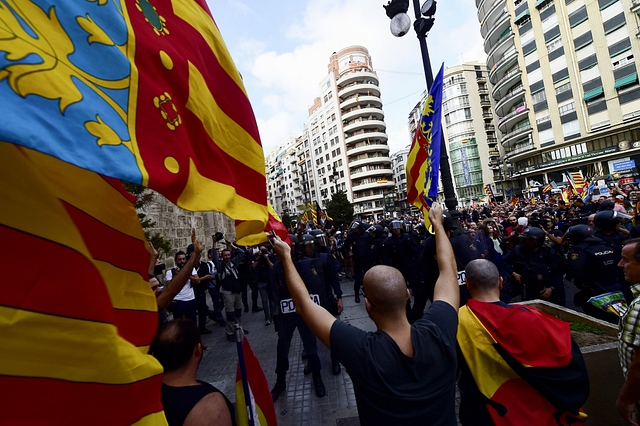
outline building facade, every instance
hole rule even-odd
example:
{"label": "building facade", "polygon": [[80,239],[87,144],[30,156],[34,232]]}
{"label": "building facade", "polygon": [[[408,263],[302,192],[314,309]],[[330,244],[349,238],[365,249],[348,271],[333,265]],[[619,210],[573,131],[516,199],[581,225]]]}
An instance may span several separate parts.
{"label": "building facade", "polygon": [[[309,202],[317,202],[323,208],[337,190],[344,190],[354,206],[355,215],[360,218],[375,217],[384,213],[384,195],[394,189],[392,170],[378,78],[373,67],[371,58],[366,48],[359,46],[350,46],[330,55],[327,74],[320,84],[320,95],[309,109],[309,116],[295,149],[297,174],[291,178],[291,192],[286,185],[282,192],[287,197],[293,197],[288,202],[289,210],[294,203],[300,213]],[[289,157],[288,165],[293,163]],[[283,209],[286,203],[282,200]]]}
{"label": "building facade", "polygon": [[562,173],[566,170],[582,170],[585,176],[600,176],[616,172],[616,164],[640,158],[640,94],[635,57],[640,54],[638,30],[640,3],[624,0],[476,0],[488,66],[491,100],[498,118],[498,135],[503,156],[502,175],[517,190],[539,183],[564,181]]}

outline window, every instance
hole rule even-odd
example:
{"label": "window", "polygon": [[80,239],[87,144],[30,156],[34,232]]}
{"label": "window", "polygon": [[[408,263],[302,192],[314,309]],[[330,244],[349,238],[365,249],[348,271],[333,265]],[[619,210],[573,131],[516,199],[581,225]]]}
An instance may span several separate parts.
{"label": "window", "polygon": [[547,115],[536,119],[536,124],[541,124],[550,121],[550,115]]}
{"label": "window", "polygon": [[548,53],[550,53],[559,48],[562,47],[562,39],[560,38],[556,38],[556,39],[548,43],[546,46]]}
{"label": "window", "polygon": [[571,90],[571,83],[565,83],[565,84],[558,86],[555,90],[556,94],[559,94]]}
{"label": "window", "polygon": [[572,101],[570,101],[570,102],[558,107],[560,115],[564,115],[569,113],[575,111],[575,103]]}
{"label": "window", "polygon": [[632,53],[631,55],[621,58],[613,63],[613,69],[615,70],[622,67],[626,65],[634,62],[634,56]]}
{"label": "window", "polygon": [[557,14],[553,14],[542,22],[543,33],[554,27],[558,25],[558,19]]}
{"label": "window", "polygon": [[569,122],[562,125],[563,133],[565,137],[577,134],[581,133],[580,132],[579,124],[578,120],[574,120],[574,121]]}
{"label": "window", "polygon": [[532,98],[533,104],[535,104],[543,101],[546,100],[546,95],[544,90],[539,91],[539,92],[532,94]]}

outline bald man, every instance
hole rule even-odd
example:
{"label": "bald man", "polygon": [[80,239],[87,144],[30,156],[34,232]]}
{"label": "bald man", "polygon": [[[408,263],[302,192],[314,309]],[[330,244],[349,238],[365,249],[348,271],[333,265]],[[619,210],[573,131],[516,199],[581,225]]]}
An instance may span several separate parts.
{"label": "bald man", "polygon": [[299,314],[314,333],[333,353],[348,372],[353,382],[361,425],[456,425],[455,402],[456,353],[455,340],[458,318],[459,292],[454,254],[444,229],[442,220],[443,208],[435,202],[428,214],[435,231],[437,257],[440,274],[435,286],[433,303],[421,319],[411,325],[407,320],[405,307],[410,295],[402,275],[397,269],[382,265],[371,268],[364,276],[363,291],[367,312],[378,328],[377,332],[366,332],[336,319],[326,310],[312,301],[291,260],[289,246],[277,238],[274,247],[283,263],[288,287]]}
{"label": "bald man", "polygon": [[526,425],[567,424],[584,422],[585,416],[579,410],[586,400],[589,392],[589,384],[585,364],[577,345],[572,341],[568,324],[533,308],[515,304],[509,305],[499,300],[502,281],[496,266],[488,260],[479,259],[469,262],[465,269],[467,286],[472,298],[459,312],[460,320],[457,336],[458,344],[458,363],[461,372],[458,384],[461,395],[459,419],[463,426],[492,426],[496,424],[517,424]]}

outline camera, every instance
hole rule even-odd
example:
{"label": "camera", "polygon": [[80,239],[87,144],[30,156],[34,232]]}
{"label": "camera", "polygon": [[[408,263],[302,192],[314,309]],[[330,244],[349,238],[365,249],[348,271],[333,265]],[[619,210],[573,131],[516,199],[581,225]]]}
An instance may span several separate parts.
{"label": "camera", "polygon": [[265,255],[268,254],[268,250],[265,248],[263,248],[259,251],[261,251],[261,254]]}
{"label": "camera", "polygon": [[214,234],[216,241],[222,241],[224,239],[224,235],[220,232],[217,232]]}

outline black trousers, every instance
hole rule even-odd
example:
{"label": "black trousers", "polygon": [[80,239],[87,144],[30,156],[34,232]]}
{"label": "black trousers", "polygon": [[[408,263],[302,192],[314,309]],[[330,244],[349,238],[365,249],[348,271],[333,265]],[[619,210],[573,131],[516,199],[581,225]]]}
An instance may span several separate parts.
{"label": "black trousers", "polygon": [[288,357],[294,330],[297,328],[303,343],[304,352],[306,353],[311,370],[315,373],[320,371],[321,367],[319,356],[317,354],[317,342],[316,337],[297,313],[292,313],[284,314],[280,313],[277,317],[278,323],[277,363],[275,371],[278,377],[285,376],[289,368],[289,362]]}

